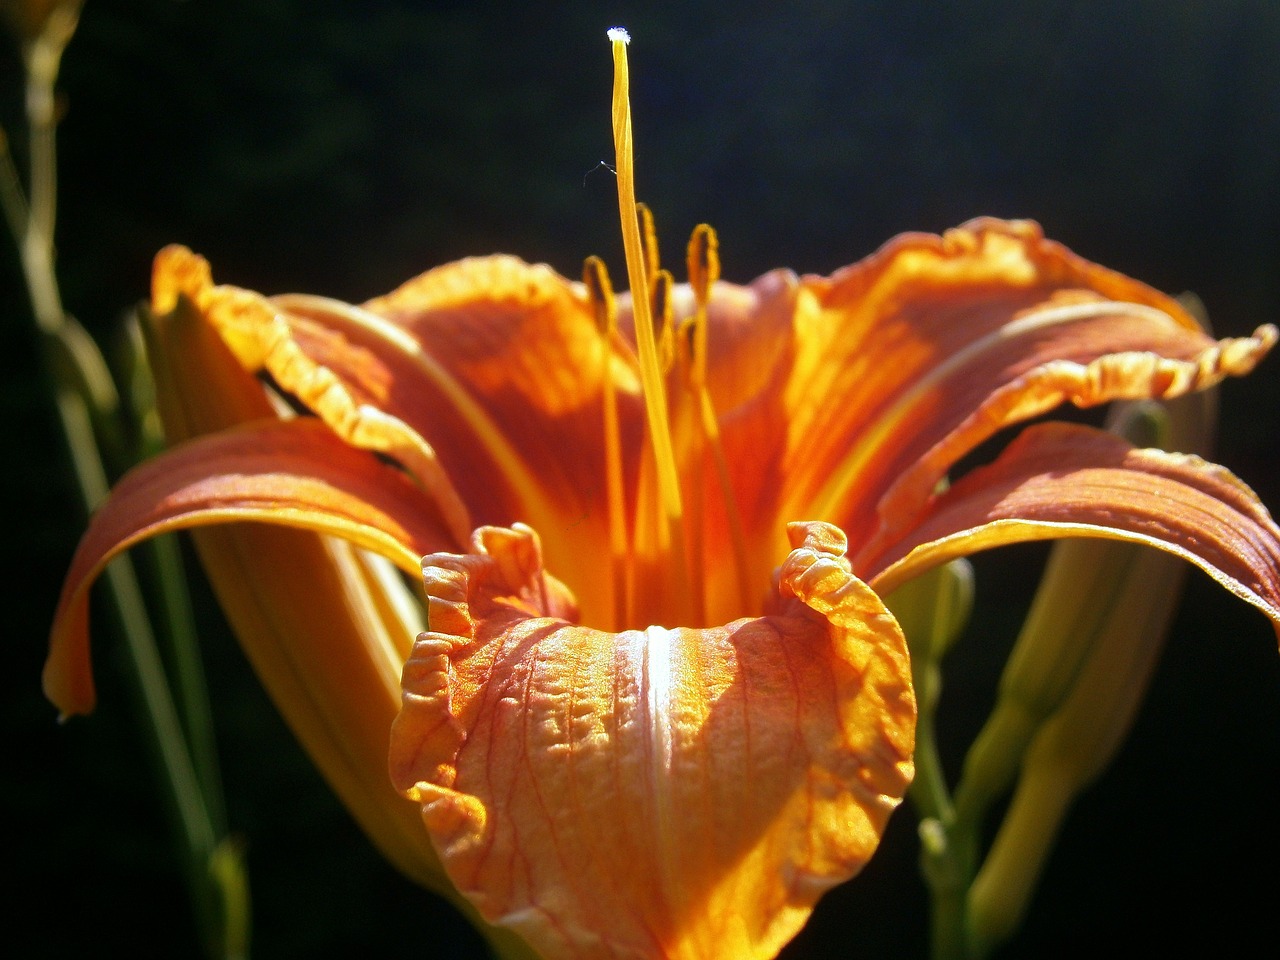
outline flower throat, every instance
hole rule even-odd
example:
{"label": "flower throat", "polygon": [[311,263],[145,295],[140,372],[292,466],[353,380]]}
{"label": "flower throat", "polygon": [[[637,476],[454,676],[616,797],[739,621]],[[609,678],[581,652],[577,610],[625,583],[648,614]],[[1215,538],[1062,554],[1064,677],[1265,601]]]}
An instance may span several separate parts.
{"label": "flower throat", "polygon": [[[608,32],[615,59],[612,114],[620,220],[630,290],[646,428],[632,522],[628,524],[616,387],[609,368],[617,340],[616,305],[603,261],[590,256],[584,266],[584,278],[602,336],[604,444],[614,628],[649,626],[707,626],[710,581],[704,519],[704,464],[713,462],[733,555],[734,602],[739,617],[758,612],[748,584],[745,541],[720,440],[717,417],[706,386],[707,310],[713,284],[719,278],[718,239],[705,223],[695,228],[687,249],[687,270],[696,309],[676,330],[672,306],[673,275],[660,267],[653,217],[635,196],[626,30],[614,28]],[[675,368],[675,406],[669,405],[667,376]],[[677,457],[676,433],[682,440]],[[673,432],[672,415],[680,427]]]}

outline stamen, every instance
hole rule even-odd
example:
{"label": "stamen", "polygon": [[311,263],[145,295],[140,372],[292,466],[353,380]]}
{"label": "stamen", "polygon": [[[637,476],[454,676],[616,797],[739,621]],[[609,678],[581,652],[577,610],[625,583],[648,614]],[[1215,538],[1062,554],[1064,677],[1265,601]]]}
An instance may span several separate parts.
{"label": "stamen", "polygon": [[678,598],[688,590],[682,527],[682,506],[675,458],[669,423],[664,383],[656,348],[650,299],[650,276],[635,197],[632,129],[629,98],[629,78],[626,48],[630,37],[620,27],[609,30],[614,62],[613,113],[612,120],[615,147],[620,218],[634,313],[634,322],[648,427],[654,456],[662,522],[658,524],[659,554],[670,554],[660,566],[667,571],[666,593],[676,598],[677,613],[686,609]]}
{"label": "stamen", "polygon": [[683,389],[680,393],[677,408],[677,432],[687,439],[687,456],[685,462],[684,489],[687,495],[685,520],[690,552],[689,560],[692,580],[695,585],[693,600],[697,623],[706,624],[708,583],[706,552],[705,486],[703,480],[703,468],[706,452],[706,432],[702,426],[698,391],[693,386],[693,358],[699,325],[694,318],[689,318],[680,326],[679,351]]}
{"label": "stamen", "polygon": [[672,293],[674,281],[670,271],[659,269],[653,276],[651,300],[651,309],[654,319],[654,328],[659,366],[664,376],[670,371],[673,365],[675,352]]}
{"label": "stamen", "polygon": [[617,327],[616,303],[605,265],[599,257],[591,256],[584,262],[583,280],[595,312],[597,327],[601,335],[601,379],[606,489],[608,510],[611,577],[613,592],[614,627],[620,629],[625,623],[629,603],[627,594],[629,550],[625,517],[625,496],[616,393],[612,369],[614,343]]}
{"label": "stamen", "polygon": [[657,237],[655,220],[651,210],[644,202],[636,202],[636,208],[640,226],[642,244],[648,277],[652,285],[660,269],[660,255]]}
{"label": "stamen", "polygon": [[706,224],[699,224],[692,233],[687,249],[686,260],[689,282],[695,298],[696,310],[690,343],[690,364],[689,373],[691,380],[699,389],[705,384],[706,364],[706,311],[712,285],[720,278],[720,264],[718,250],[718,238],[713,228]]}
{"label": "stamen", "polygon": [[[749,611],[752,605],[745,533],[733,490],[726,458],[718,429],[718,418],[706,383],[708,308],[712,288],[720,275],[717,234],[708,224],[701,224],[694,230],[687,248],[687,270],[696,305],[695,314],[686,323],[683,330],[686,343],[687,366],[685,382],[697,409],[698,435],[698,450],[694,461],[697,474],[693,481],[700,497],[702,488],[701,470],[703,445],[710,447],[730,534],[741,611]],[[707,583],[704,575],[698,582]]]}

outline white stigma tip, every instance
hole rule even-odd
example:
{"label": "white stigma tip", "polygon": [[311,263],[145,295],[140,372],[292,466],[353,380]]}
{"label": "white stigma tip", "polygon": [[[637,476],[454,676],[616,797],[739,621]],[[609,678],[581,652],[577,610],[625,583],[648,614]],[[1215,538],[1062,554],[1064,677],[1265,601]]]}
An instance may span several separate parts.
{"label": "white stigma tip", "polygon": [[618,26],[607,29],[607,38],[611,41],[620,41],[628,45],[630,41],[630,35],[624,27]]}

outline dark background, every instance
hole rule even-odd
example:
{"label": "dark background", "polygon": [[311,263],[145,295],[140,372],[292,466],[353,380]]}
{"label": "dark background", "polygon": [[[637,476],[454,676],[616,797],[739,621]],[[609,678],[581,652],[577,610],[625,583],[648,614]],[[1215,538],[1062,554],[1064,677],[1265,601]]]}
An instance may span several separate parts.
{"label": "dark background", "polygon": [[[63,65],[58,266],[66,305],[110,348],[123,310],[147,294],[150,258],[164,243],[183,241],[211,259],[217,279],[267,292],[308,291],[359,301],[457,256],[506,250],[576,276],[585,255],[599,252],[622,277],[612,177],[595,165],[611,157],[609,25],[630,28],[639,193],[655,210],[670,259],[700,220],[719,228],[726,278],[743,282],[776,265],[822,274],[864,256],[900,230],[941,230],[978,214],[1031,217],[1079,253],[1171,292],[1198,292],[1220,334],[1239,335],[1280,317],[1280,6],[1270,0],[932,3],[920,2],[558,5],[297,0],[89,0]],[[114,637],[97,637],[98,713],[58,729],[37,681],[56,590],[82,527],[11,246],[0,260],[0,373],[10,450],[2,471],[6,557],[3,811],[8,937],[23,956],[194,956],[193,926]],[[1280,656],[1266,620],[1195,573],[1148,699],[1116,764],[1075,808],[1022,933],[1004,955],[1046,957],[1107,949],[1116,928],[1132,931],[1148,954],[1204,937],[1221,955],[1273,937],[1280,844],[1274,813],[1280,777]],[[318,780],[259,690],[199,585],[232,823],[248,844],[258,957],[473,956],[478,944],[465,926],[382,864]],[[904,807],[864,876],[829,895],[785,957],[923,957],[926,900],[915,870],[915,817]],[[953,762],[983,713],[1029,588],[1027,551],[1005,551],[981,562],[978,624],[949,662],[942,724]],[[1225,386],[1219,459],[1279,505],[1276,358],[1250,379]],[[19,59],[12,44],[0,56],[0,117],[23,158]]]}

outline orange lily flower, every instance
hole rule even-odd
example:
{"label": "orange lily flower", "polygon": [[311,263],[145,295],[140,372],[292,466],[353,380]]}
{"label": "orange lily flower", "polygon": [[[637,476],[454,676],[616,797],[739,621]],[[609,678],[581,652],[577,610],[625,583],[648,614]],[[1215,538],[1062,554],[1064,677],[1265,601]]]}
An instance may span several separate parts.
{"label": "orange lily flower", "polygon": [[[943,561],[1003,544],[1057,537],[1103,537],[1155,546],[1191,561],[1280,624],[1280,532],[1252,492],[1223,469],[1188,456],[1139,449],[1099,429],[1058,423],[1027,427],[995,462],[939,487],[961,457],[1001,430],[1061,406],[1180,395],[1250,371],[1277,340],[1269,325],[1242,339],[1212,340],[1174,300],[1049,243],[1033,223],[975,220],[942,236],[906,235],[827,279],[776,270],[743,287],[719,281],[714,233],[700,227],[689,247],[685,286],[659,269],[657,245],[630,193],[629,117],[616,114],[619,186],[633,295],[614,298],[601,264],[590,260],[582,284],[506,256],[446,264],[361,307],[299,294],[272,298],[212,283],[206,264],[180,247],[156,258],[153,311],[190,314],[218,334],[243,372],[262,375],[307,416],[264,416],[185,442],[126,476],[93,522],[67,576],[44,682],[64,714],[92,708],[86,601],[89,585],[111,556],[160,531],[246,521],[296,528],[350,541],[425,582],[428,629],[408,647],[347,651],[357,665],[400,659],[403,704],[394,721],[344,695],[338,671],[311,656],[314,635],[277,631],[291,664],[262,660],[264,679],[294,670],[284,708],[301,718],[356,716],[363,747],[350,753],[361,785],[384,732],[393,783],[418,806],[434,850],[419,854],[427,876],[440,869],[487,921],[513,928],[546,957],[771,957],[796,933],[823,892],[861,869],[911,779],[915,707],[904,638],[879,597]],[[304,582],[271,602],[304,608],[314,600]],[[245,557],[241,569],[267,581],[277,573]],[[323,676],[323,702],[307,685]]]}

